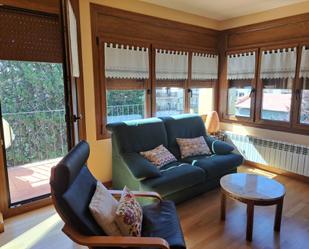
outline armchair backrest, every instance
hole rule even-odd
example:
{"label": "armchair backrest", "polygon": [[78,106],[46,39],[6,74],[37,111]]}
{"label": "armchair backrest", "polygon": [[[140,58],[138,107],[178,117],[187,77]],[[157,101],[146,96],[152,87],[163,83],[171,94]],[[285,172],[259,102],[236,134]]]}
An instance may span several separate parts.
{"label": "armchair backrest", "polygon": [[70,225],[74,229],[86,235],[102,235],[104,233],[94,220],[90,212],[88,207],[96,187],[97,180],[91,174],[86,165],[90,151],[88,143],[84,141],[82,141],[72,149],[56,166],[52,168],[50,182],[52,197],[56,210],[67,225]]}

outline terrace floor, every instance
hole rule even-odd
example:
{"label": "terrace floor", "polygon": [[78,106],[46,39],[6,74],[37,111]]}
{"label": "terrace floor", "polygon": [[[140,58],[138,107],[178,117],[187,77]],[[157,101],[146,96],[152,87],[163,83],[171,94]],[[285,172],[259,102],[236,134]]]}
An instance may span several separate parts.
{"label": "terrace floor", "polygon": [[49,184],[50,172],[51,168],[59,162],[62,158],[53,159],[32,163],[26,164],[21,166],[9,167],[8,170],[9,186],[11,199],[11,203],[14,203],[29,199],[40,196],[50,193],[50,188]]}

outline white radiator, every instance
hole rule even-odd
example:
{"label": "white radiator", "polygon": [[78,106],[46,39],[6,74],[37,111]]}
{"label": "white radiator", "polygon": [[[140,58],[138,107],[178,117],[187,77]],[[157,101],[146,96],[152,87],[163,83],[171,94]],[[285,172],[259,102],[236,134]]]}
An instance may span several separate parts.
{"label": "white radiator", "polygon": [[266,166],[270,166],[296,173],[302,175],[309,176],[309,147],[302,145],[294,144],[278,141],[263,139],[251,136],[245,135],[241,135],[226,131],[227,141],[231,143],[236,147],[240,154],[242,154],[246,160],[262,164]]}

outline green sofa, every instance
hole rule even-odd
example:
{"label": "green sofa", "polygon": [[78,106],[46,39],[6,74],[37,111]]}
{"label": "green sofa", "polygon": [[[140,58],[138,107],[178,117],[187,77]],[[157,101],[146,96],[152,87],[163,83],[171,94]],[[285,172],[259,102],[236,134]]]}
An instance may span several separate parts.
{"label": "green sofa", "polygon": [[[135,121],[121,122],[107,125],[107,129],[112,132],[112,181],[114,189],[122,189],[125,185],[134,190],[154,191],[160,193],[163,198],[175,201],[177,203],[193,197],[199,194],[210,190],[218,186],[220,178],[224,175],[236,172],[238,166],[242,164],[243,158],[241,155],[230,152],[234,148],[229,145],[220,141],[216,141],[211,137],[207,135],[203,121],[198,115],[185,114],[176,116],[160,118],[152,118]],[[175,138],[195,138],[203,135],[213,154],[209,155],[198,156],[181,159],[179,149]],[[162,144],[176,157],[178,161],[164,166],[159,169],[138,153],[152,149]]]}

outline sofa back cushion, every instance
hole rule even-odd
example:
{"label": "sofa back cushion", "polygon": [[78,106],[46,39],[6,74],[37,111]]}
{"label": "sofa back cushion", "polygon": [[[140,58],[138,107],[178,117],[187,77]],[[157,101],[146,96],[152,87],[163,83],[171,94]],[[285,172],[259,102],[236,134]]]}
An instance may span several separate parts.
{"label": "sofa back cushion", "polygon": [[134,121],[121,122],[109,124],[107,125],[107,129],[113,133],[113,140],[117,145],[118,149],[120,153],[125,153],[138,152],[150,150],[160,145],[167,146],[167,136],[164,124],[161,119],[155,118],[146,119]]}
{"label": "sofa back cushion", "polygon": [[188,114],[182,114],[184,115],[179,115],[168,117],[164,117],[160,118],[164,123],[166,128],[168,144],[168,148],[174,155],[179,160],[181,156],[178,144],[177,143],[176,138],[194,138],[202,136],[206,138],[206,131],[204,123],[200,116],[196,115]]}

